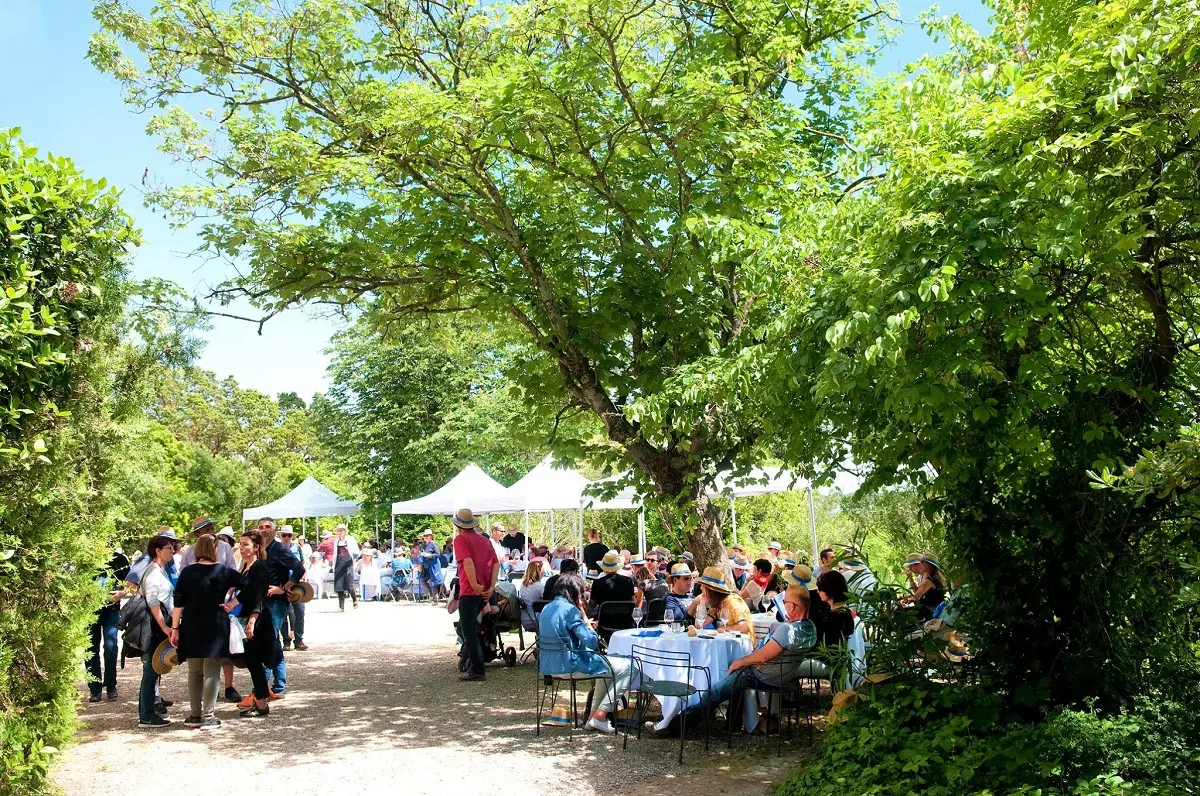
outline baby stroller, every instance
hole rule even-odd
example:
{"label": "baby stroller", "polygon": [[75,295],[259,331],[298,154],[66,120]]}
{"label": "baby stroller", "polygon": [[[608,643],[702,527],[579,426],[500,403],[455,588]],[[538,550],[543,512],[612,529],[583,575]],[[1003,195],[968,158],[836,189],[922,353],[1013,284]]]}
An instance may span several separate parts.
{"label": "baby stroller", "polygon": [[[520,650],[524,650],[523,632],[521,623],[520,608],[516,584],[501,581],[496,586],[489,604],[499,608],[498,612],[485,615],[477,628],[485,664],[502,657],[507,667],[515,666],[517,659],[517,649],[511,646],[505,646],[504,633],[517,630]],[[467,656],[459,622],[455,622],[454,626],[459,644],[459,671],[465,672],[467,667]],[[458,583],[456,578],[451,585],[454,596],[458,597]]]}

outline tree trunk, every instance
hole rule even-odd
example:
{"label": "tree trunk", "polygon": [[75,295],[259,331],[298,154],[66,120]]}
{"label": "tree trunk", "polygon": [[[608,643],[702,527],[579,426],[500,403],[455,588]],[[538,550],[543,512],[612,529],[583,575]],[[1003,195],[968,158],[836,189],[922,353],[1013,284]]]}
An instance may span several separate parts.
{"label": "tree trunk", "polygon": [[689,521],[685,539],[689,550],[694,556],[697,567],[701,569],[710,566],[718,566],[728,576],[728,562],[718,508],[712,501],[703,488],[699,488],[689,508],[695,514],[696,520],[693,524]]}

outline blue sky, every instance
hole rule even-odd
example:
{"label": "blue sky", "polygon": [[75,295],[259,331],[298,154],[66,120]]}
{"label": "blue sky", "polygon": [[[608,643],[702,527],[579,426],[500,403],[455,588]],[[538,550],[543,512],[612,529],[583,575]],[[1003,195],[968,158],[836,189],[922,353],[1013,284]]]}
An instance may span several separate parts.
{"label": "blue sky", "polygon": [[[144,207],[139,189],[144,170],[171,183],[185,180],[187,173],[156,149],[156,142],[145,134],[146,117],[135,114],[124,104],[116,83],[97,73],[85,59],[88,38],[96,28],[89,0],[0,0],[0,101],[0,127],[21,126],[24,139],[41,150],[72,158],[90,177],[104,177],[125,192],[123,204],[143,232],[144,242],[130,263],[135,277],[158,276],[170,279],[199,294],[226,275],[222,264],[188,254],[197,247],[193,231],[172,229],[162,216]],[[215,318],[200,365],[222,376],[233,375],[240,384],[272,394],[292,390],[305,399],[327,387],[325,348],[340,322],[317,313],[294,309],[270,321],[260,337],[252,324]],[[913,25],[907,25],[900,43],[881,59],[880,71],[894,71],[935,46]],[[943,3],[943,11],[956,10],[975,24],[984,24],[988,15],[977,0]],[[901,0],[901,18],[911,22],[930,3]]]}

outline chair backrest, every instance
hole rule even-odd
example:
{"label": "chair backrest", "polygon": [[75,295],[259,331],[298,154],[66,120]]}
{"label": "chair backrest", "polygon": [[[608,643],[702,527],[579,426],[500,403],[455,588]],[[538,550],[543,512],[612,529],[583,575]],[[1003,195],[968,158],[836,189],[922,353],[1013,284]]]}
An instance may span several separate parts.
{"label": "chair backrest", "polygon": [[692,666],[690,652],[669,650],[646,646],[634,643],[631,650],[631,657],[645,664],[664,667],[690,668]]}
{"label": "chair backrest", "polygon": [[633,614],[636,605],[631,601],[608,601],[599,605],[597,616],[597,631],[600,636],[607,640],[614,631],[634,628]]}
{"label": "chair backrest", "polygon": [[652,599],[647,601],[645,606],[646,610],[645,622],[648,624],[658,624],[662,623],[666,607],[666,597],[662,597]]}

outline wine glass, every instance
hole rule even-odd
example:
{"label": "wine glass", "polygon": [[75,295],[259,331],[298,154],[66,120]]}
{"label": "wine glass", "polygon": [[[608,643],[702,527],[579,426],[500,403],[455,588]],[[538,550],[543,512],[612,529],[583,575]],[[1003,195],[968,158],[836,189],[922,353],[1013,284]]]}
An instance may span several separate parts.
{"label": "wine glass", "polygon": [[636,626],[640,627],[640,625],[645,614],[644,610],[642,606],[635,606],[632,616]]}
{"label": "wine glass", "polygon": [[675,617],[673,609],[669,608],[665,610],[663,619],[673,633],[675,629],[674,624]]}

